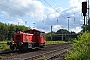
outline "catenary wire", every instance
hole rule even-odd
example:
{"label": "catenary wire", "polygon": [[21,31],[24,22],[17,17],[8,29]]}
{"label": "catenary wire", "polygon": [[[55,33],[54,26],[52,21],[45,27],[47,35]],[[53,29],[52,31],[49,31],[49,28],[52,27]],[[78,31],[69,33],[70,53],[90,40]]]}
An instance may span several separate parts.
{"label": "catenary wire", "polygon": [[[51,6],[53,5],[49,4],[46,0],[44,0],[48,5],[52,7],[58,14],[59,12],[53,7]],[[61,15],[62,17],[66,19],[67,18]]]}
{"label": "catenary wire", "polygon": [[61,6],[58,4],[57,3],[55,0],[51,0],[59,7]]}

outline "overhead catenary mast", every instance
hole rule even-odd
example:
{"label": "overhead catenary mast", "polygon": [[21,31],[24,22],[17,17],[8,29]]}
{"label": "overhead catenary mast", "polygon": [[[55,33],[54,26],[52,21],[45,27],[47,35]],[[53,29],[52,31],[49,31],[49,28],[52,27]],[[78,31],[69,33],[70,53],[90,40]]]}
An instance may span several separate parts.
{"label": "overhead catenary mast", "polygon": [[69,18],[71,17],[67,17],[68,19],[68,32],[69,30]]}
{"label": "overhead catenary mast", "polygon": [[86,0],[87,4],[87,14],[86,21],[86,25],[88,25],[89,15],[89,0]]}
{"label": "overhead catenary mast", "polygon": [[89,19],[89,0],[88,1],[88,19],[87,22]]}

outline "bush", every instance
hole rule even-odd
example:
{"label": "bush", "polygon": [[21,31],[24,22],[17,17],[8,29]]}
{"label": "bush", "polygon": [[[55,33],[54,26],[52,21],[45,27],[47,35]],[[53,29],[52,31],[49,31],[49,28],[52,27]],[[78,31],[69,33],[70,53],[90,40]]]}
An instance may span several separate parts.
{"label": "bush", "polygon": [[74,41],[73,45],[72,43],[73,49],[72,51],[68,51],[68,53],[65,58],[65,60],[90,60],[90,33],[88,32],[83,33],[82,35],[78,36],[78,39],[74,39],[73,43]]}

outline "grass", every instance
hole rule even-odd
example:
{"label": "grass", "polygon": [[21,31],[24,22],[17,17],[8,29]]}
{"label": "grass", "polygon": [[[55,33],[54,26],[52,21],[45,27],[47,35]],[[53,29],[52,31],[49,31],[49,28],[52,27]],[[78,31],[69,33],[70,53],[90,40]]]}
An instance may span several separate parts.
{"label": "grass", "polygon": [[6,41],[4,42],[5,41],[0,41],[0,52],[3,51],[5,51],[10,50],[9,46],[8,46]]}
{"label": "grass", "polygon": [[66,43],[64,41],[46,41],[46,44],[57,44]]}
{"label": "grass", "polygon": [[8,41],[0,41],[0,45],[2,43],[6,43],[11,41],[6,40]]}
{"label": "grass", "polygon": [[[0,41],[0,51],[5,51],[10,50],[9,46],[7,45],[7,41]],[[61,41],[46,41],[45,45],[46,44],[58,44],[65,43],[67,42]]]}

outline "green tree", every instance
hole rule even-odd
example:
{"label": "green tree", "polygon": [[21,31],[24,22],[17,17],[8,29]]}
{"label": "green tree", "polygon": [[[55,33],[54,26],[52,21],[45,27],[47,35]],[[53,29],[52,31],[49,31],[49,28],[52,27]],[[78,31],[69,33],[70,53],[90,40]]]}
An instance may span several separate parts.
{"label": "green tree", "polygon": [[54,36],[55,32],[51,32],[53,33],[50,32],[48,33],[46,33],[46,40],[52,40],[50,39]]}
{"label": "green tree", "polygon": [[12,24],[5,24],[1,22],[0,23],[0,40],[7,40],[8,38],[8,40],[12,39],[17,28],[19,28],[19,30],[21,30],[23,32],[26,30],[30,29],[30,26],[29,28],[25,26],[19,25],[19,26]]}
{"label": "green tree", "polygon": [[60,29],[55,33],[58,34],[63,34],[61,33],[66,34],[70,33],[68,30],[64,29]]}
{"label": "green tree", "polygon": [[7,25],[0,22],[0,40],[3,40],[7,38],[7,29],[8,31]]}

